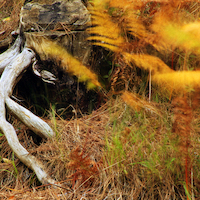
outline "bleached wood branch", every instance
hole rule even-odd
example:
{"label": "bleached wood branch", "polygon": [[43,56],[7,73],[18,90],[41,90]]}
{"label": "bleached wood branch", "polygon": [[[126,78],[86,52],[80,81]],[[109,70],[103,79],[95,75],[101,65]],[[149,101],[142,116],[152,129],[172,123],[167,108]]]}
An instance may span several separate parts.
{"label": "bleached wood branch", "polygon": [[16,56],[19,55],[22,43],[22,39],[23,41],[22,37],[17,37],[16,41],[15,42],[12,47],[11,47],[6,51],[4,53],[0,54],[0,74],[1,74],[6,66],[13,61]]}
{"label": "bleached wood branch", "polygon": [[[20,46],[18,42],[14,47],[10,50],[4,53],[4,56],[0,56],[8,59],[7,64],[5,64],[1,59],[0,66],[2,69],[5,68],[0,79],[0,128],[4,134],[7,140],[9,145],[14,152],[21,161],[35,172],[39,180],[43,183],[50,183],[54,184],[55,181],[48,176],[43,165],[33,156],[20,144],[16,133],[14,128],[6,119],[6,112],[5,103],[11,111],[18,117],[30,128],[35,132],[41,134],[46,137],[52,136],[55,134],[50,127],[43,121],[38,117],[33,114],[25,108],[19,105],[10,98],[12,94],[13,89],[19,79],[20,76],[33,61],[35,58],[35,54],[32,50],[25,47],[21,53],[19,53]],[[19,36],[17,40],[20,42]],[[8,53],[12,51],[12,54]]]}
{"label": "bleached wood branch", "polygon": [[9,98],[6,98],[6,104],[9,110],[26,125],[27,125],[29,129],[33,131],[35,133],[42,137],[44,137],[46,138],[54,136],[54,132],[53,131],[48,124],[38,117],[28,110],[22,106],[16,103],[16,102]]}

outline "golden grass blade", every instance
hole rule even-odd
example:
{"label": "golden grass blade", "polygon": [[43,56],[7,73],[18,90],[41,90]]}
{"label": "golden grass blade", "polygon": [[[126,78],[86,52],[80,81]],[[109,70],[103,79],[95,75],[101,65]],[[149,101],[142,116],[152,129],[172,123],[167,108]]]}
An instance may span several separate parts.
{"label": "golden grass blade", "polygon": [[171,92],[189,92],[195,90],[193,89],[200,86],[200,71],[174,71],[170,73],[156,74],[155,73],[152,77],[152,80],[162,88],[162,90],[167,90]]}
{"label": "golden grass blade", "polygon": [[138,7],[142,6],[143,4],[143,3],[139,1],[127,0],[122,1],[118,0],[111,0],[109,5],[112,7],[120,8],[121,9],[123,13],[122,17],[123,19],[123,23],[126,27],[130,34],[134,35],[132,36],[140,37],[143,39],[145,39],[141,37],[146,37],[147,34],[146,29],[138,14]]}
{"label": "golden grass blade", "polygon": [[132,62],[134,62],[137,66],[146,70],[150,70],[155,73],[169,73],[173,71],[173,70],[168,67],[162,60],[157,57],[149,55],[145,55],[131,54],[124,52],[122,54],[124,57],[125,62],[129,64]]}
{"label": "golden grass blade", "polygon": [[92,89],[96,86],[100,87],[101,86],[99,82],[98,81],[96,74],[95,74],[80,62],[71,55],[61,46],[50,40],[46,39],[44,37],[40,38],[29,39],[30,47],[34,48],[39,54],[42,57],[50,58],[55,60],[56,62],[60,63],[61,67],[67,72],[72,74],[78,77],[79,81],[87,82],[88,84],[88,89]]}
{"label": "golden grass blade", "polygon": [[154,41],[158,45],[164,47],[165,49],[173,47],[174,48],[179,48],[188,52],[199,54],[200,54],[200,22],[195,22],[187,23],[185,26],[184,21],[178,24],[177,22],[175,23],[171,21],[170,22],[169,16],[166,16],[162,13],[156,17],[152,26],[151,25],[152,32],[153,30],[156,34],[158,39]]}
{"label": "golden grass blade", "polygon": [[[112,22],[111,18],[108,14],[103,12],[104,11],[92,11],[92,17],[93,21],[92,21],[94,26],[88,29],[87,31],[94,36],[88,37],[88,40],[94,40],[94,42],[95,45],[103,46],[108,48],[113,51],[113,50],[116,51],[118,47],[122,45],[124,41],[123,37],[119,36],[121,35],[121,31],[117,23]],[[100,42],[95,42],[96,41],[102,41],[102,43]],[[106,46],[105,44],[106,42]]]}

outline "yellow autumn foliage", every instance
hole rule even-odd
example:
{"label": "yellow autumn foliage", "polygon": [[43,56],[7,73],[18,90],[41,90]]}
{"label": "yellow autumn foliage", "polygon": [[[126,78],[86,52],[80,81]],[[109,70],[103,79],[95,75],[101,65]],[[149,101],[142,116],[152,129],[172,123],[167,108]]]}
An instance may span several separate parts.
{"label": "yellow autumn foliage", "polygon": [[93,6],[92,10],[97,9],[95,10],[100,10],[105,11],[108,4],[110,0],[93,0],[90,2]]}
{"label": "yellow autumn foliage", "polygon": [[112,19],[107,10],[106,12],[106,4],[110,8],[118,8],[122,9],[124,13],[123,13],[127,30],[128,31],[134,36],[141,37],[146,37],[146,33],[145,28],[141,21],[136,14],[137,12],[136,7],[142,2],[137,1],[133,1],[127,0],[123,1],[113,0],[103,0],[101,5],[98,0],[94,0],[93,3],[94,6],[90,8],[90,11],[92,15],[92,22],[93,26],[87,30],[87,31],[93,35],[88,38],[88,40],[92,40],[94,45],[105,47],[115,52],[123,50],[122,49],[123,44],[125,41],[123,37],[122,38],[123,32],[117,22],[112,21]]}
{"label": "yellow autumn foliage", "polygon": [[162,90],[169,91],[170,93],[172,92],[179,93],[183,93],[192,91],[195,88],[200,87],[200,71],[174,71],[170,73],[156,74],[155,73],[152,77],[152,81],[154,81],[154,83],[158,84]]}
{"label": "yellow autumn foliage", "polygon": [[141,1],[129,0],[122,0],[124,1],[118,0],[110,0],[109,2],[109,6],[112,7],[119,8],[123,10],[124,12],[128,10],[132,10],[134,12],[136,8],[136,7],[139,3],[140,6],[142,3]]}
{"label": "yellow autumn foliage", "polygon": [[88,89],[92,89],[97,86],[99,87],[101,86],[99,82],[98,81],[96,74],[94,73],[75,58],[67,52],[67,50],[61,46],[57,44],[57,43],[43,37],[38,37],[33,39],[30,37],[28,41],[29,41],[29,45],[30,47],[35,49],[40,56],[40,57],[44,59],[49,58],[53,59],[58,63],[59,63],[62,68],[67,72],[78,77],[79,81],[83,82],[87,82],[87,85]]}
{"label": "yellow autumn foliage", "polygon": [[[120,1],[118,0],[93,0],[92,5],[89,9],[91,13],[93,26],[86,30],[92,35],[87,39],[93,41],[93,44],[108,48],[108,49],[121,55],[125,63],[131,66],[131,62],[140,68],[151,71],[152,75],[152,81],[159,85],[161,89],[177,92],[184,92],[188,90],[188,88],[197,88],[200,77],[198,71],[174,71],[159,58],[152,55],[144,54],[139,54],[128,52],[124,46],[127,41],[123,34],[124,34],[123,27],[131,35],[153,46],[158,50],[168,50],[172,47],[175,48],[179,48],[188,52],[192,52],[198,54],[200,53],[200,22],[193,22],[185,24],[183,23],[177,24],[174,19],[172,22],[170,16],[161,11],[157,12],[148,30],[138,15],[137,9],[141,7],[145,2],[129,0]],[[32,41],[32,47],[39,51],[40,55],[51,57],[61,64],[64,70],[78,77],[80,81],[87,81],[89,89],[100,85],[95,74],[67,52],[66,50],[56,43],[44,38]],[[122,17],[124,23],[122,28],[112,17],[109,12],[109,8],[119,8],[120,12],[123,11]]]}
{"label": "yellow autumn foliage", "polygon": [[[142,1],[127,0],[123,1],[115,0],[103,0],[103,6],[100,6],[100,1],[94,0],[99,3],[94,3],[92,14],[93,22],[93,27],[88,31],[93,35],[88,39],[94,41],[94,44],[105,47],[121,55],[124,62],[130,66],[132,62],[138,67],[142,69],[151,71],[152,75],[152,81],[160,86],[161,89],[177,92],[185,92],[190,90],[199,86],[200,78],[199,71],[175,71],[172,69],[159,58],[155,56],[147,54],[138,54],[129,52],[124,48],[128,41],[123,36],[125,28],[127,32],[140,40],[151,45],[159,51],[169,51],[175,48],[178,48],[189,53],[200,54],[200,22],[196,21],[195,22],[185,23],[185,20],[181,21],[183,14],[178,15],[177,8],[181,3],[187,1],[174,1],[168,0],[164,1],[158,0],[154,2],[163,3],[163,8],[158,9],[156,14],[154,16],[152,22],[149,26],[144,25],[137,11],[144,5],[150,1]],[[123,27],[123,29],[118,23],[114,23],[111,15],[108,14],[110,8],[116,8],[121,9],[119,13],[123,21]],[[177,9],[175,14],[174,14],[173,9]],[[179,17],[177,19],[173,16]],[[107,4],[107,10],[105,9]],[[124,14],[121,14],[121,10]]]}
{"label": "yellow autumn foliage", "polygon": [[176,47],[178,47],[186,51],[197,54],[200,54],[200,22],[192,22],[194,23],[189,23],[180,27],[176,24],[170,24],[164,28],[162,35],[163,36],[163,40],[167,42]]}
{"label": "yellow autumn foliage", "polygon": [[132,62],[134,62],[136,66],[137,66],[144,69],[145,70],[150,70],[154,73],[169,73],[173,71],[173,70],[168,67],[162,60],[157,57],[149,55],[141,54],[132,54],[124,52],[122,54],[124,57],[124,61],[129,64]]}
{"label": "yellow autumn foliage", "polygon": [[122,45],[124,42],[124,41],[123,37],[120,36],[121,32],[121,31],[117,24],[111,21],[110,16],[109,17],[108,13],[105,13],[97,11],[91,11],[92,15],[93,24],[94,26],[88,29],[88,32],[94,35],[88,38],[88,40],[91,40],[96,41],[92,43],[95,45],[102,46],[108,48],[113,51],[118,51],[118,47]]}

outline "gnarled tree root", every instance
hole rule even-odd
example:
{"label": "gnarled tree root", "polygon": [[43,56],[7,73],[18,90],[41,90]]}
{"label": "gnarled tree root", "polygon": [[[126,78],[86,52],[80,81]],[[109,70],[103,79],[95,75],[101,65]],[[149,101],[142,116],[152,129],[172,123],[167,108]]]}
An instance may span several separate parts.
{"label": "gnarled tree root", "polygon": [[2,73],[5,67],[15,59],[15,58],[20,52],[21,47],[23,39],[21,38],[23,37],[17,37],[17,38],[15,42],[12,47],[8,49],[8,50],[1,54],[0,55],[0,73]]}
{"label": "gnarled tree root", "polygon": [[38,117],[25,108],[13,101],[10,97],[12,95],[13,89],[20,77],[23,72],[35,59],[35,55],[34,51],[28,48],[24,47],[20,54],[20,48],[22,39],[19,35],[14,45],[8,50],[4,53],[0,55],[0,68],[3,72],[0,79],[0,128],[4,134],[7,140],[9,145],[14,152],[21,161],[35,172],[39,180],[43,183],[50,183],[54,185],[55,181],[49,177],[45,171],[45,168],[40,161],[33,156],[20,144],[16,133],[14,128],[6,119],[6,104],[10,111],[32,130],[37,134],[41,135],[45,137],[50,137],[54,135],[54,133],[50,126]]}

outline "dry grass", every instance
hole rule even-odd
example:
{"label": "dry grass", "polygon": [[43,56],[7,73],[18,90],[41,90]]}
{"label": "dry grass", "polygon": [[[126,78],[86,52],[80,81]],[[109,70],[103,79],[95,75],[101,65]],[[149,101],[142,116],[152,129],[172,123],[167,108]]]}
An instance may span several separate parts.
{"label": "dry grass", "polygon": [[[104,128],[108,120],[107,112],[102,107],[102,110],[98,112],[93,112],[92,116],[86,116],[81,119],[75,119],[70,121],[60,120],[56,120],[56,129],[57,135],[54,139],[46,141],[42,141],[41,145],[36,145],[39,141],[33,141],[34,136],[27,130],[23,124],[19,124],[15,119],[19,139],[22,144],[34,155],[43,161],[48,166],[49,172],[59,183],[60,181],[65,189],[59,189],[61,188],[54,189],[49,192],[43,192],[44,187],[40,188],[38,192],[36,189],[30,191],[30,187],[37,187],[38,182],[34,174],[22,164],[21,164],[17,158],[14,158],[19,174],[15,174],[13,164],[1,162],[1,189],[0,196],[9,197],[13,195],[18,199],[32,199],[36,196],[40,196],[48,199],[54,198],[59,199],[58,195],[62,196],[62,192],[65,193],[70,191],[70,196],[79,199],[80,195],[82,195],[82,190],[87,191],[91,184],[94,186],[98,180],[94,181],[99,175],[99,166],[102,165],[102,152],[105,146],[104,137]],[[81,158],[87,158],[88,162],[88,170],[92,169],[93,165],[98,167],[95,174],[87,173],[77,164],[74,156],[79,155],[79,151],[82,151]],[[1,152],[0,154],[2,158],[7,158],[11,161],[13,156],[4,136],[1,136]],[[82,174],[88,179],[87,184],[83,184]],[[76,177],[75,170],[79,172]],[[52,121],[48,121],[53,127]],[[59,198],[64,199],[64,196]],[[92,179],[92,184],[90,180],[90,179]]]}
{"label": "dry grass", "polygon": [[17,29],[17,28],[19,24],[19,14],[22,6],[24,2],[24,0],[17,0],[19,1],[11,0],[3,0],[3,1],[0,6],[0,41],[6,39],[10,34],[13,30]]}
{"label": "dry grass", "polygon": [[[20,141],[30,152],[45,163],[48,168],[49,174],[62,184],[62,188],[40,185],[34,173],[26,167],[16,158],[13,159],[16,167],[16,171],[12,163],[0,162],[1,176],[0,196],[5,199],[98,199],[186,199],[184,187],[184,167],[178,146],[179,138],[171,133],[172,123],[173,119],[170,105],[166,104],[156,105],[162,113],[162,117],[148,111],[149,110],[134,111],[127,107],[119,98],[108,101],[103,107],[89,115],[84,116],[79,119],[75,118],[69,121],[61,120],[58,115],[56,120],[52,119],[47,121],[55,130],[57,134],[55,138],[45,141],[35,140],[34,135],[27,130],[24,125],[14,120]],[[199,133],[198,129],[199,120],[197,118],[193,120],[193,129],[196,130],[191,133],[192,145],[189,150],[189,155],[192,162],[191,192],[198,200],[200,188],[199,181],[200,175],[199,170],[200,164]],[[1,150],[0,155],[12,161],[13,155],[8,146],[5,137],[1,135]]]}

